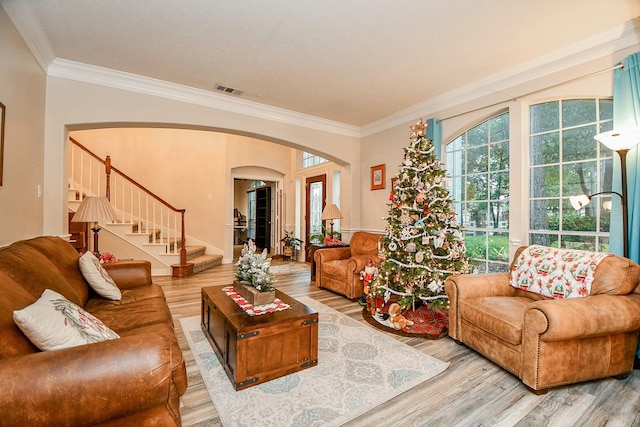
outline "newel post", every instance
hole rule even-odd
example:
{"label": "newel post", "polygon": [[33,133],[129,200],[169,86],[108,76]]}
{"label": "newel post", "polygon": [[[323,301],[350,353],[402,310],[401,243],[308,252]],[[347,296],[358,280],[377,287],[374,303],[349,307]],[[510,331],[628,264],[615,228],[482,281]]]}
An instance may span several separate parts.
{"label": "newel post", "polygon": [[105,195],[108,201],[109,200],[110,202],[110,183],[111,165],[111,161],[110,156],[107,156],[105,160],[106,183],[105,185],[106,187],[106,191]]}
{"label": "newel post", "polygon": [[177,265],[172,265],[172,278],[179,278],[188,277],[193,274],[194,263],[187,263],[186,243],[185,232],[185,222],[184,220],[185,210],[183,209],[179,211],[181,214],[181,228],[180,251],[180,263]]}

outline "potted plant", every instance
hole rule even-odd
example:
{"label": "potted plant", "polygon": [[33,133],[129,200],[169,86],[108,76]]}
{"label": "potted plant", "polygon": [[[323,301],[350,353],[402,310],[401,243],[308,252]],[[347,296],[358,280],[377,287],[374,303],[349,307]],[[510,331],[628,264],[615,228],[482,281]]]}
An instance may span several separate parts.
{"label": "potted plant", "polygon": [[280,240],[283,244],[284,248],[283,255],[287,256],[292,257],[295,250],[299,250],[303,242],[301,239],[297,238],[291,233],[291,235],[289,231],[285,231],[285,236]]}
{"label": "potted plant", "polygon": [[235,275],[234,290],[252,305],[261,305],[273,303],[275,299],[275,290],[273,286],[275,282],[275,276],[269,271],[271,259],[267,257],[267,253],[266,248],[261,254],[257,254],[255,243],[250,239],[247,245],[246,243],[242,250],[241,255],[235,265],[238,270]]}

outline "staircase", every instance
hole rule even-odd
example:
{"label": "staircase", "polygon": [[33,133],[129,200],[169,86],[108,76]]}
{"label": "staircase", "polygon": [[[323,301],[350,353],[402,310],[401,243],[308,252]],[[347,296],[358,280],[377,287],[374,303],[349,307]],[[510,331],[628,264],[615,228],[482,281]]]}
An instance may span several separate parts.
{"label": "staircase", "polygon": [[193,242],[187,246],[184,222],[185,210],[175,208],[112,166],[109,157],[104,161],[70,137],[70,166],[68,184],[68,208],[75,212],[85,196],[97,196],[105,193],[116,213],[117,221],[110,223],[101,223],[102,233],[109,232],[131,245],[145,252],[149,258],[158,261],[153,265],[161,265],[165,268],[154,268],[153,275],[170,274],[174,277],[186,277],[221,264],[223,256],[220,251],[193,238],[188,239]]}

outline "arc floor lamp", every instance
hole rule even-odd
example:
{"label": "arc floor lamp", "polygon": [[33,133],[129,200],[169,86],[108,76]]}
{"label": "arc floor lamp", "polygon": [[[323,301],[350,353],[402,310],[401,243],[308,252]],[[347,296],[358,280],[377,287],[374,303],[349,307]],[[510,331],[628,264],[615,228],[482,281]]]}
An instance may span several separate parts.
{"label": "arc floor lamp", "polygon": [[623,251],[624,257],[629,257],[629,247],[628,236],[629,232],[628,225],[628,219],[627,200],[628,196],[627,187],[627,177],[626,156],[629,150],[637,146],[640,142],[640,128],[633,128],[622,130],[614,130],[595,135],[594,138],[608,148],[618,153],[621,163],[621,193],[613,191],[604,191],[589,195],[582,195],[570,197],[571,204],[576,210],[580,209],[588,204],[592,197],[605,194],[615,194],[619,196],[621,200],[623,239]]}

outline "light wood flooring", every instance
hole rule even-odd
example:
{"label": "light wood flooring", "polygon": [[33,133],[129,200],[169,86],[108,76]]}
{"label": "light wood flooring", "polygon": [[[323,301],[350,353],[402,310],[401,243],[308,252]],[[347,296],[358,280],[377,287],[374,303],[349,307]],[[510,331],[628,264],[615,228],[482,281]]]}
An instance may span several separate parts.
{"label": "light wood flooring", "polygon": [[[531,392],[515,377],[466,347],[456,343],[448,337],[435,341],[391,335],[400,341],[450,364],[444,372],[350,422],[349,426],[640,426],[640,371],[636,370],[625,380],[608,379],[557,389],[539,396]],[[179,318],[200,315],[200,291],[202,287],[232,283],[234,265],[226,264],[187,278],[154,277],[154,281],[163,287],[175,322],[178,336],[186,361],[189,385],[181,404],[183,426],[221,426],[220,422],[179,324]],[[330,291],[318,289],[310,280],[309,269],[305,271],[279,275],[277,288],[293,297],[308,296],[368,325],[362,318],[360,305]],[[275,264],[290,261],[274,261]]]}

